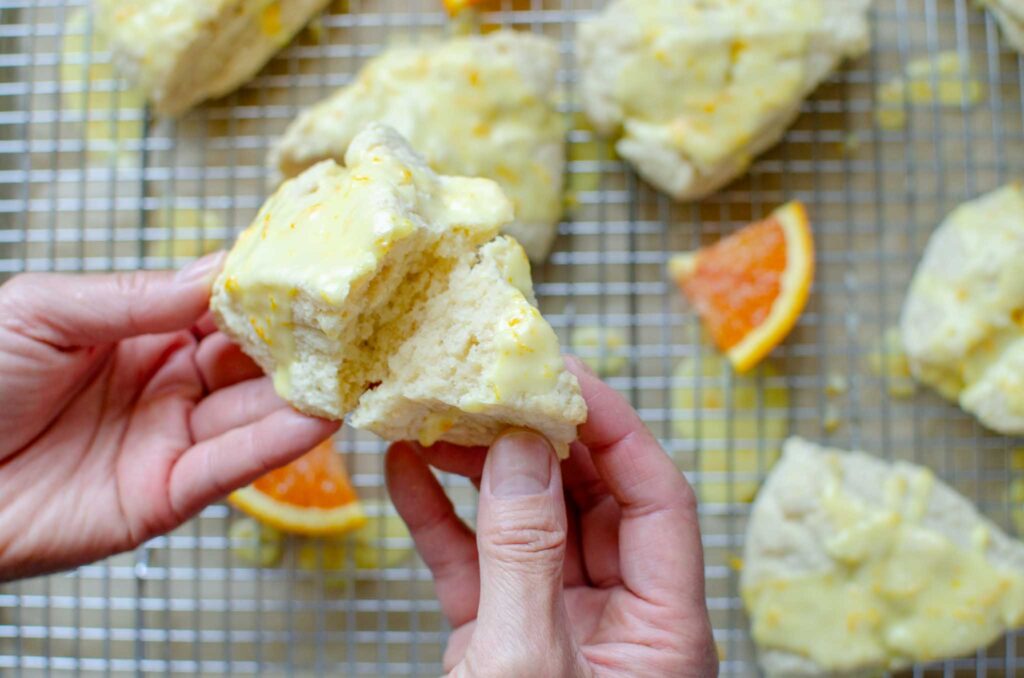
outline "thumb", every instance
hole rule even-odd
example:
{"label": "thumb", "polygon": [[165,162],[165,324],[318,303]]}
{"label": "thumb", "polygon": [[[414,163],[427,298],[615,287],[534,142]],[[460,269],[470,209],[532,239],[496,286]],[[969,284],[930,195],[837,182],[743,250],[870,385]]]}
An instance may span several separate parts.
{"label": "thumb", "polygon": [[208,308],[211,284],[223,264],[224,252],[218,252],[199,259],[177,272],[135,272],[91,275],[30,274],[15,277],[0,289],[0,311],[15,330],[34,339],[62,348],[69,348],[100,345],[139,335],[163,333],[190,328]]}
{"label": "thumb", "polygon": [[504,659],[514,665],[518,662],[543,656],[558,663],[569,658],[552,656],[567,648],[568,621],[563,598],[563,570],[566,542],[567,519],[559,465],[550,442],[538,434],[523,430],[512,430],[500,437],[489,450],[483,473],[477,524],[481,588],[475,640],[481,636],[496,641],[484,643],[494,653],[498,648],[509,653]]}

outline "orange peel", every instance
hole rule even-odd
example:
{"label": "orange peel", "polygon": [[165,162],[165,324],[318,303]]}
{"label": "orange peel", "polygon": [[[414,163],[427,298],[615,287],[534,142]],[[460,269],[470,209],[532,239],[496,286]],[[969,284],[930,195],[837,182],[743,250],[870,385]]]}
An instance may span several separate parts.
{"label": "orange peel", "polygon": [[367,520],[360,502],[350,482],[342,460],[334,450],[331,440],[327,440],[290,464],[265,474],[250,485],[234,492],[228,498],[229,503],[262,523],[283,531],[312,536],[339,535],[355,530],[365,525]]}
{"label": "orange peel", "polygon": [[716,346],[725,353],[737,372],[745,372],[753,368],[790,333],[806,306],[814,276],[815,265],[813,237],[806,209],[801,202],[791,202],[779,208],[766,220],[752,224],[706,248],[672,257],[669,263],[669,272],[684,294],[693,304]]}

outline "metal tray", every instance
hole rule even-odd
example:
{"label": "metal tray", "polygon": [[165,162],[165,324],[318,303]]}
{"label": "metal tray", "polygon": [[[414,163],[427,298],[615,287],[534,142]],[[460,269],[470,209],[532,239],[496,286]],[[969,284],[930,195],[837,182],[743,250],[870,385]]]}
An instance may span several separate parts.
{"label": "metal tray", "polygon": [[[544,311],[567,344],[573,327],[596,325],[618,328],[629,339],[628,368],[609,382],[629,397],[701,494],[709,603],[726,676],[757,673],[737,584],[750,486],[765,476],[780,429],[839,446],[926,463],[1004,527],[1014,530],[1007,487],[1024,476],[1024,442],[987,433],[962,412],[924,389],[905,396],[901,379],[879,355],[885,330],[895,323],[910,274],[933,227],[955,204],[1024,174],[1024,62],[1002,42],[994,22],[967,0],[878,0],[873,15],[874,47],[869,55],[848,64],[810,98],[784,142],[757,160],[749,174],[698,205],[674,205],[636,177],[585,125],[572,89],[577,76],[571,49],[575,23],[602,4],[599,0],[506,0],[501,10],[484,14],[484,26],[507,25],[552,36],[562,42],[564,107],[571,124],[568,208],[553,257],[534,274]],[[300,109],[348,82],[361,64],[388,44],[444,33],[447,22],[437,0],[354,0],[338,3],[237,94],[202,107],[177,123],[155,123],[110,74],[106,53],[95,46],[82,0],[0,0],[0,279],[25,270],[91,271],[175,266],[229,239],[251,219],[266,193],[266,148]],[[291,540],[281,566],[256,569],[235,557],[226,535],[235,512],[217,504],[184,527],[133,552],[70,573],[0,586],[0,675],[437,675],[446,632],[426,569],[415,559],[380,570],[358,570],[350,557],[335,568],[320,545]],[[712,241],[794,197],[807,202],[814,222],[820,267],[811,302],[797,329],[750,386],[736,383],[701,339],[699,325],[665,277],[668,254]],[[966,58],[986,91],[977,106],[906,105],[906,127],[887,131],[876,123],[876,87],[901,73],[910,60],[952,50]],[[1024,635],[1016,633],[973,657],[914,669],[913,675],[1024,676]],[[382,478],[382,445],[370,437],[347,430],[337,440],[362,495],[388,512]],[[474,493],[466,483],[445,477],[462,515],[473,520]],[[672,388],[694,391],[690,404],[673,409]],[[684,358],[696,364],[689,377],[672,378],[674,366]],[[298,553],[312,547],[318,567],[300,568]],[[407,546],[404,539],[380,537],[379,549]],[[834,389],[835,375],[843,375],[847,388]]]}

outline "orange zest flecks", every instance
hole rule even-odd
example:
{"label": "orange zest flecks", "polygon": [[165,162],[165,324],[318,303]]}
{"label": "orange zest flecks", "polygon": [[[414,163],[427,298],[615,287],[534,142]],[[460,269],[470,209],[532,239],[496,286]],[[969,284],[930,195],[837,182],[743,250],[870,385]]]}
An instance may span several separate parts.
{"label": "orange zest flecks", "polygon": [[281,17],[281,8],[280,3],[275,1],[264,8],[260,18],[260,24],[263,34],[268,37],[276,37],[282,34],[283,29]]}

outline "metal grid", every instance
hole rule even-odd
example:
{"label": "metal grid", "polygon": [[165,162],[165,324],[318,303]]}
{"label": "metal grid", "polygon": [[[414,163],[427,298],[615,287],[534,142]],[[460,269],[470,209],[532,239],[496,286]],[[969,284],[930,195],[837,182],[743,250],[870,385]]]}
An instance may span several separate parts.
{"label": "metal grid", "polygon": [[[609,382],[629,397],[701,494],[709,603],[726,675],[756,675],[735,569],[749,507],[738,488],[762,478],[771,460],[771,433],[779,428],[840,446],[926,463],[1008,529],[1013,530],[1008,484],[1024,477],[1024,443],[989,434],[951,405],[923,390],[908,398],[892,395],[898,374],[868,367],[886,329],[894,323],[913,267],[937,221],[956,203],[1024,175],[1024,63],[1003,44],[993,21],[967,0],[878,0],[873,19],[875,45],[870,55],[849,64],[810,98],[784,142],[757,161],[748,175],[699,205],[674,205],[635,177],[585,126],[574,97],[573,26],[601,0],[505,0],[501,10],[484,15],[484,27],[501,24],[548,34],[562,42],[564,106],[570,121],[570,194],[555,253],[535,274],[545,313],[565,340],[577,325],[617,327],[629,338],[629,368]],[[177,123],[154,122],[111,76],[78,0],[0,0],[0,278],[25,270],[84,271],[175,266],[228,239],[253,216],[264,195],[267,146],[300,109],[350,81],[358,66],[387,44],[444,32],[446,21],[435,0],[354,0],[338,4],[239,93],[199,109]],[[351,559],[329,564],[322,546],[313,544],[317,568],[300,568],[298,539],[290,542],[281,567],[255,569],[236,558],[226,537],[233,511],[219,504],[174,533],[130,553],[62,575],[0,587],[0,675],[245,674],[437,675],[446,630],[425,569],[417,560],[378,570],[357,569]],[[665,281],[666,256],[720,237],[791,197],[806,201],[814,221],[820,267],[813,298],[796,331],[754,382],[754,403],[742,403],[741,388],[701,341],[698,323]],[[875,89],[915,58],[947,50],[968,58],[986,93],[978,106],[906,105],[907,127],[885,131],[875,123]],[[1017,633],[971,658],[915,669],[913,675],[1024,676],[1024,635]],[[362,495],[385,506],[380,442],[347,430],[338,441]],[[445,477],[461,513],[472,521],[474,495],[466,483]],[[673,409],[672,389],[687,389],[697,404]],[[681,359],[695,361],[691,376],[670,377]],[[378,549],[408,546],[381,534]],[[829,389],[836,374],[845,377],[846,389]]]}

